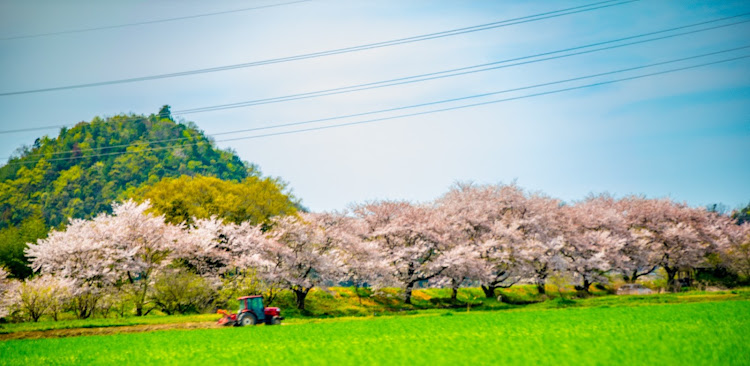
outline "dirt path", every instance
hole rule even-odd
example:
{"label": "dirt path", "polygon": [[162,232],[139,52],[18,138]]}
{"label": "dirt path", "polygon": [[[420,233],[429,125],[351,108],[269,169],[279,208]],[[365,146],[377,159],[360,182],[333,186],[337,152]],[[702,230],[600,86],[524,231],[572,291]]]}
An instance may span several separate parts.
{"label": "dirt path", "polygon": [[96,335],[108,335],[122,333],[148,332],[153,331],[179,329],[195,329],[218,328],[215,322],[195,322],[191,323],[155,324],[150,324],[126,326],[116,326],[92,328],[78,328],[15,332],[6,334],[0,334],[0,341],[23,339],[55,338]]}

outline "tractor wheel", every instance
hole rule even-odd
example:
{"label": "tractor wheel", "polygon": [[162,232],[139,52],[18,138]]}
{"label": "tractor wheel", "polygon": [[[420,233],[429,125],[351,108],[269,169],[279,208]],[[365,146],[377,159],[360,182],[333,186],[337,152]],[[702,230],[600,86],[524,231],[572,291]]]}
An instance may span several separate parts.
{"label": "tractor wheel", "polygon": [[281,324],[281,320],[277,317],[273,317],[270,324],[273,325],[279,325]]}
{"label": "tractor wheel", "polygon": [[250,314],[248,314],[244,316],[239,320],[239,325],[242,326],[251,326],[256,324],[256,320],[254,316]]}

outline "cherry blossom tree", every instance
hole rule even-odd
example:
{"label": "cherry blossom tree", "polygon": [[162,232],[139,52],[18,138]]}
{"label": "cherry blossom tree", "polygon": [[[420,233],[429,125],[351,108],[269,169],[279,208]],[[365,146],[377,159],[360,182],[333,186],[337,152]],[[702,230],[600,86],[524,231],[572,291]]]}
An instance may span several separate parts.
{"label": "cherry blossom tree", "polygon": [[193,224],[174,253],[174,257],[189,269],[213,282],[215,287],[220,288],[220,300],[225,301],[240,293],[244,295],[255,294],[262,294],[268,304],[272,303],[281,288],[287,285],[280,277],[275,276],[274,265],[266,256],[270,256],[275,244],[270,242],[261,225],[254,225],[249,222],[235,223],[224,223],[215,217],[208,219],[195,219]]}
{"label": "cherry blossom tree", "polygon": [[627,216],[633,235],[640,241],[640,246],[649,255],[650,265],[663,267],[667,274],[668,287],[676,288],[676,276],[679,270],[691,270],[705,263],[706,256],[714,250],[718,240],[715,228],[712,223],[716,214],[709,212],[702,208],[691,208],[684,204],[679,204],[667,199],[648,199],[637,197],[629,197]]}
{"label": "cherry blossom tree", "polygon": [[416,283],[426,281],[440,275],[448,266],[441,257],[447,247],[448,237],[445,230],[443,217],[435,206],[421,205],[414,205],[408,202],[392,201],[378,201],[357,206],[353,209],[355,214],[363,220],[367,228],[367,239],[377,244],[378,250],[389,262],[391,275],[404,288],[405,304],[411,304],[411,296]]}
{"label": "cherry blossom tree", "polygon": [[72,284],[71,280],[49,275],[45,275],[27,279],[14,288],[17,293],[15,297],[17,300],[16,305],[21,313],[25,315],[34,322],[37,322],[42,315],[50,313],[56,321],[58,319],[58,315],[66,300]]}
{"label": "cherry blossom tree", "polygon": [[242,252],[241,243],[247,240],[243,230],[253,230],[252,225],[247,224],[239,225],[231,223],[225,224],[215,216],[208,219],[194,219],[194,224],[184,229],[185,233],[178,244],[174,249],[173,256],[189,269],[202,276],[216,279],[234,266],[238,255]]}
{"label": "cherry blossom tree", "polygon": [[145,212],[149,207],[148,200],[141,205],[129,200],[122,203],[113,203],[113,214],[102,213],[91,220],[73,220],[65,231],[52,231],[48,237],[30,245],[26,253],[31,259],[33,269],[44,273],[55,274],[76,281],[74,297],[79,317],[85,318],[91,315],[103,290],[117,285],[131,294],[137,315],[143,315],[149,311],[144,309],[148,301],[148,293],[153,281],[153,276],[170,262],[170,255],[184,233],[179,227],[167,224],[161,216],[154,216]]}
{"label": "cherry blossom tree", "polygon": [[330,283],[341,279],[343,264],[341,260],[339,250],[324,229],[326,215],[310,213],[302,213],[297,215],[277,218],[272,221],[272,228],[268,233],[268,240],[264,241],[258,248],[259,252],[245,255],[243,259],[248,266],[253,266],[266,281],[279,281],[294,292],[296,299],[296,304],[299,309],[304,310],[306,297],[312,288],[319,287],[325,287]]}
{"label": "cherry blossom tree", "polygon": [[247,221],[238,225],[230,224],[225,227],[226,233],[226,247],[217,247],[222,251],[228,251],[231,256],[230,267],[233,271],[228,275],[224,276],[224,287],[245,294],[262,294],[267,303],[271,304],[282,289],[287,288],[289,284],[284,276],[278,275],[282,272],[277,260],[284,250],[282,245],[270,239],[268,234],[264,231],[262,225],[253,225]]}
{"label": "cherry blossom tree", "polygon": [[113,215],[106,215],[102,223],[109,234],[107,240],[116,253],[120,253],[119,258],[117,272],[122,273],[132,294],[137,316],[146,315],[150,310],[143,309],[148,302],[148,295],[154,279],[154,275],[170,263],[170,256],[183,234],[182,228],[166,223],[163,216],[156,216],[144,212],[150,208],[148,201],[141,204],[129,200],[122,203],[113,203]]}
{"label": "cherry blossom tree", "polygon": [[377,289],[393,283],[389,264],[385,257],[379,250],[376,242],[366,240],[367,234],[367,228],[364,221],[349,215],[345,212],[323,213],[319,220],[327,238],[338,249],[339,257],[343,265],[342,270],[342,281],[352,282],[361,304],[361,299],[359,291],[360,287],[367,286]]}
{"label": "cherry blossom tree", "polygon": [[538,194],[527,195],[522,203],[511,211],[517,226],[522,233],[522,242],[517,255],[525,264],[528,268],[525,272],[527,278],[534,282],[540,295],[546,293],[545,285],[548,277],[556,271],[563,271],[567,266],[561,252],[564,244],[562,229],[564,219],[560,207],[561,201]]}
{"label": "cherry blossom tree", "polygon": [[746,222],[741,225],[734,224],[734,222],[725,222],[723,224],[723,229],[725,233],[724,239],[721,243],[721,253],[724,262],[728,268],[746,278],[750,278],[750,222]]}
{"label": "cherry blossom tree", "polygon": [[441,261],[446,266],[445,270],[441,273],[436,282],[440,284],[444,282],[450,286],[451,290],[451,300],[456,302],[459,288],[465,281],[478,281],[489,276],[487,274],[490,270],[487,262],[480,257],[480,252],[476,250],[476,247],[462,243],[463,244],[454,245],[441,255]]}
{"label": "cherry blossom tree", "polygon": [[31,259],[32,269],[43,274],[53,274],[74,280],[72,299],[78,318],[87,318],[91,316],[99,300],[107,290],[112,288],[118,280],[118,275],[116,270],[119,254],[107,245],[106,236],[102,226],[93,221],[76,219],[71,221],[64,231],[52,230],[46,239],[41,239],[35,244],[29,244],[25,254]]}
{"label": "cherry blossom tree", "polygon": [[16,303],[16,292],[15,288],[18,286],[17,281],[8,278],[8,272],[2,267],[0,267],[0,318],[8,316],[10,312],[11,306]]}
{"label": "cherry blossom tree", "polygon": [[442,197],[437,201],[446,218],[446,227],[449,232],[449,241],[451,248],[445,255],[446,261],[449,265],[442,275],[450,280],[453,299],[457,294],[457,288],[465,280],[480,282],[482,288],[488,298],[494,298],[495,289],[501,287],[509,287],[520,279],[518,272],[519,268],[517,258],[513,255],[515,248],[521,241],[521,232],[513,219],[512,210],[518,203],[523,201],[523,193],[516,185],[491,185],[479,186],[471,184],[456,184]]}
{"label": "cherry blossom tree", "polygon": [[596,282],[606,282],[607,278],[603,274],[612,270],[614,264],[621,261],[622,248],[627,238],[627,227],[624,219],[617,209],[616,202],[612,197],[604,195],[590,197],[572,206],[563,207],[565,223],[563,229],[565,240],[561,252],[566,258],[568,271],[572,273],[574,281],[579,282],[574,286],[577,290],[588,293],[591,285]]}

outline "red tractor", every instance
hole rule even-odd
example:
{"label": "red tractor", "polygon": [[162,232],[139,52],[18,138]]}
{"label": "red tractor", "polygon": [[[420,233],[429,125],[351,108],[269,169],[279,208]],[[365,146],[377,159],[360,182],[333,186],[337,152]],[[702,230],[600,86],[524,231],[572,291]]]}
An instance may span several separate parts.
{"label": "red tractor", "polygon": [[232,314],[225,310],[218,310],[217,313],[225,315],[216,323],[220,325],[246,326],[264,323],[267,325],[279,325],[284,318],[280,314],[280,309],[277,307],[264,307],[263,302],[263,298],[259,295],[253,296],[246,296],[238,298],[240,305],[237,314]]}

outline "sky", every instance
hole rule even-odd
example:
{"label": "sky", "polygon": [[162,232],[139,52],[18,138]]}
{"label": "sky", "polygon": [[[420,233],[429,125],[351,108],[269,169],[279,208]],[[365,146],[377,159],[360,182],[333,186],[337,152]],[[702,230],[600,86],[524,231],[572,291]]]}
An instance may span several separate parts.
{"label": "sky", "polygon": [[[455,182],[510,183],[571,202],[593,193],[666,197],[695,206],[721,202],[732,209],[750,203],[750,57],[750,24],[748,15],[630,40],[634,41],[670,35],[675,37],[582,54],[450,77],[320,97],[188,114],[190,109],[339,88],[519,58],[706,22],[750,12],[747,1],[678,1],[658,0],[602,3],[597,9],[432,39],[299,60],[153,80],[22,94],[18,92],[212,68],[314,53],[458,29],[592,4],[598,1],[347,1],[343,0],[185,1],[46,1],[0,0],[0,137],[0,160],[4,162],[19,146],[31,144],[41,135],[57,136],[59,128],[11,133],[7,130],[64,125],[122,113],[151,114],[167,103],[178,120],[192,121],[208,135],[232,131],[336,117],[493,93],[487,96],[287,127],[213,136],[219,147],[234,150],[242,159],[257,164],[264,174],[282,178],[311,211],[340,210],[351,204],[380,199],[428,201],[443,195]],[[297,130],[384,118],[390,119],[303,132]],[[681,35],[677,33],[720,26],[724,27]]]}

